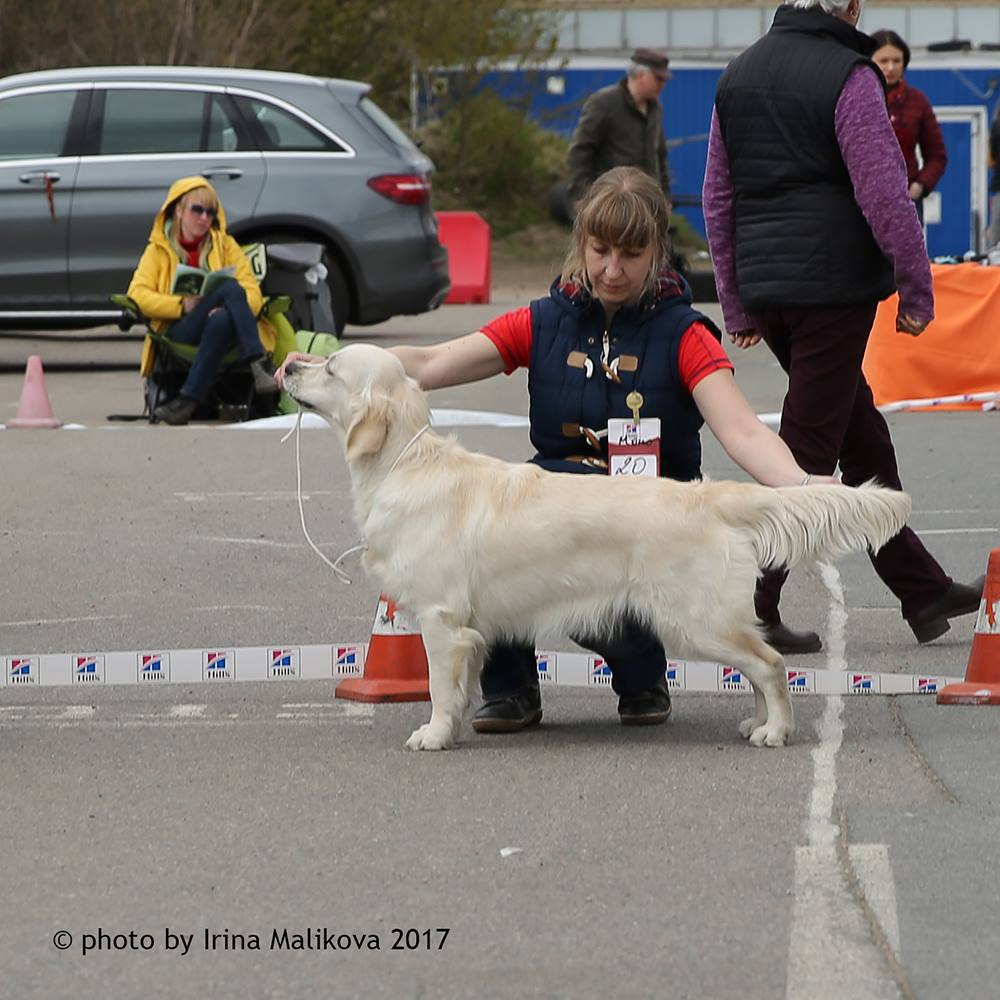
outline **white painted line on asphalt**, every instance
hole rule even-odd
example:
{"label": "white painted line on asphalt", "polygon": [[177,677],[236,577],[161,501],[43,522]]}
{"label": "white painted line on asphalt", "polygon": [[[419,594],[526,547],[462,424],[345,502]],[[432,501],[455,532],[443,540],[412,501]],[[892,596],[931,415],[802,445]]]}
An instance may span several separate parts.
{"label": "white painted line on asphalt", "polygon": [[247,545],[285,549],[303,549],[307,547],[305,543],[298,542],[292,543],[259,538],[246,538],[219,536],[199,536],[192,535],[186,537],[191,541]]}
{"label": "white painted line on asphalt", "polygon": [[93,718],[96,713],[96,707],[89,705],[70,705],[65,708],[62,718],[66,720],[85,720]]}
{"label": "white painted line on asphalt", "polygon": [[996,508],[980,508],[972,509],[966,508],[944,509],[921,509],[915,513],[922,515],[945,515],[972,514],[976,515],[998,513],[1000,509]]}
{"label": "white painted line on asphalt", "polygon": [[[786,984],[786,1000],[901,1000],[901,991],[889,973],[880,953],[870,938],[870,930],[860,908],[855,904],[833,848],[823,847],[797,847],[795,858],[795,903],[793,908],[791,938]],[[829,700],[841,700],[838,695]]]}
{"label": "white painted line on asphalt", "polygon": [[[220,501],[224,503],[235,501],[279,501],[284,502],[297,499],[297,491],[280,491],[239,491],[193,492],[187,491],[174,493],[174,500],[169,502],[202,503],[209,501]],[[325,490],[310,490],[303,493],[303,500],[309,500],[315,497],[335,495],[333,491]]]}
{"label": "white painted line on asphalt", "polygon": [[177,704],[155,712],[134,712],[122,714],[109,705],[106,719],[98,717],[97,707],[90,705],[40,705],[0,706],[0,727],[44,726],[50,728],[73,728],[83,725],[93,728],[156,728],[185,726],[214,727],[251,724],[266,725],[278,722],[370,725],[376,712],[373,704],[341,700],[328,702],[287,704],[270,716],[234,713],[209,714],[210,705],[202,704]]}
{"label": "white painted line on asphalt", "polygon": [[33,619],[18,621],[12,621],[0,622],[0,627],[13,627],[35,625],[43,625],[77,623],[103,621],[127,620],[132,617],[128,615],[105,615],[101,616],[81,616],[46,619]]}
{"label": "white painted line on asphalt", "polygon": [[1000,532],[997,528],[987,527],[978,528],[956,527],[957,528],[935,529],[924,529],[926,528],[915,529],[919,535],[936,535],[959,534],[994,534],[1000,536]]}
{"label": "white painted line on asphalt", "polygon": [[193,718],[203,716],[208,705],[200,704],[178,704],[170,707],[169,716],[176,718]]}
{"label": "white painted line on asphalt", "polygon": [[848,851],[852,866],[862,886],[864,894],[876,917],[897,960],[902,964],[901,943],[893,875],[886,844],[857,844],[849,846]]}
{"label": "white painted line on asphalt", "polygon": [[276,717],[281,720],[297,722],[320,721],[346,721],[354,723],[370,723],[374,717],[375,704],[370,703],[340,700],[320,703],[286,703],[281,706],[285,711],[279,712]]}
{"label": "white painted line on asphalt", "polygon": [[[103,723],[104,726],[111,726],[115,728],[150,728],[179,727],[187,724],[189,720],[158,718],[141,718],[136,718]],[[197,720],[198,727],[230,727],[236,725],[238,721],[228,718],[206,718]],[[260,720],[247,719],[243,722],[255,722]]]}
{"label": "white painted line on asphalt", "polygon": [[238,604],[236,605],[193,606],[187,610],[190,612],[205,612],[228,611],[261,611],[270,612],[280,610],[273,606],[265,606],[250,604]]}
{"label": "white painted line on asphalt", "polygon": [[[786,1000],[898,1000],[902,994],[872,936],[865,914],[856,902],[837,856],[838,828],[833,819],[837,788],[837,758],[843,739],[843,695],[830,695],[818,724],[818,743],[812,753],[814,768],[813,785],[805,828],[808,845],[796,848],[793,915],[786,983]],[[832,565],[820,564],[820,574],[830,594],[827,642],[828,669],[846,672],[845,639],[846,609],[839,574]],[[865,876],[873,881],[871,893],[879,899],[879,908],[871,907],[881,921],[883,913],[891,913],[897,944],[899,935],[894,892],[885,845],[869,845],[861,854]],[[884,851],[885,865],[866,862]],[[870,888],[858,871],[866,896]],[[887,937],[892,939],[890,929],[883,924]]]}

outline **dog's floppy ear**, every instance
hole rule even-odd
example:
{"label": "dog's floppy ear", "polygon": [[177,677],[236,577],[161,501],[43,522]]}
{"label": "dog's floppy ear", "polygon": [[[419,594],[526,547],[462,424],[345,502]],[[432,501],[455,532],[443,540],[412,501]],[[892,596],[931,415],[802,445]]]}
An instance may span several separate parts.
{"label": "dog's floppy ear", "polygon": [[354,461],[364,456],[376,454],[383,446],[388,432],[389,420],[389,412],[388,399],[375,397],[367,391],[352,414],[352,419],[345,437],[345,448],[347,461]]}

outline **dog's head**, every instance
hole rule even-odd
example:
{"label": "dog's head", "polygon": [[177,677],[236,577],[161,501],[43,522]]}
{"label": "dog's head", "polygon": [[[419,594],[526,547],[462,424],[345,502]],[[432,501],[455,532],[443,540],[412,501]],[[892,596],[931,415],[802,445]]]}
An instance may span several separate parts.
{"label": "dog's head", "polygon": [[289,395],[303,406],[318,413],[343,434],[348,462],[378,455],[389,440],[397,436],[411,436],[429,421],[429,408],[424,395],[415,381],[407,376],[400,360],[387,350],[368,344],[353,344],[341,349],[320,366],[292,361],[285,370],[284,386]]}

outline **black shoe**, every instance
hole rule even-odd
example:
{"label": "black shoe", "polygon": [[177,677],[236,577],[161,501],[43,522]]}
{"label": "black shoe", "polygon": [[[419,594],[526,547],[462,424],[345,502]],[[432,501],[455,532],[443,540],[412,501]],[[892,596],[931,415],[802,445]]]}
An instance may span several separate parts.
{"label": "black shoe", "polygon": [[654,725],[666,722],[672,711],[671,701],[665,678],[662,678],[652,689],[638,694],[620,696],[618,706],[619,719],[623,725]]}
{"label": "black shoe", "polygon": [[542,717],[542,712],[539,687],[525,689],[510,697],[487,700],[475,714],[472,723],[473,729],[480,733],[508,733],[517,732],[539,723]]}
{"label": "black shoe", "polygon": [[277,394],[280,388],[274,378],[275,369],[268,356],[263,356],[249,362],[249,368],[253,377],[255,393],[259,395]]}
{"label": "black shoe", "polygon": [[916,614],[906,620],[919,643],[927,643],[947,632],[950,627],[949,619],[955,617],[973,613],[979,610],[985,583],[985,575],[968,585],[952,582],[941,597]]}
{"label": "black shoe", "polygon": [[797,631],[790,628],[780,621],[777,625],[764,626],[763,635],[766,642],[778,652],[784,655],[789,655],[815,653],[822,650],[822,643],[818,634],[812,631]]}
{"label": "black shoe", "polygon": [[198,407],[198,401],[184,395],[179,395],[172,400],[155,408],[153,414],[155,419],[171,425],[185,425],[190,421]]}

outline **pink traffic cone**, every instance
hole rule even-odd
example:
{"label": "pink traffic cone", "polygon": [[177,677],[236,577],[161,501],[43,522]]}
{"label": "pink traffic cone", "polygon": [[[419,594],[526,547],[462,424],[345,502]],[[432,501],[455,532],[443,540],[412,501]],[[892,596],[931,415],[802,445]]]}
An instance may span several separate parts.
{"label": "pink traffic cone", "polygon": [[28,360],[17,413],[14,419],[5,424],[8,429],[29,428],[58,428],[62,423],[54,417],[44,381],[44,374],[41,357],[33,354]]}

